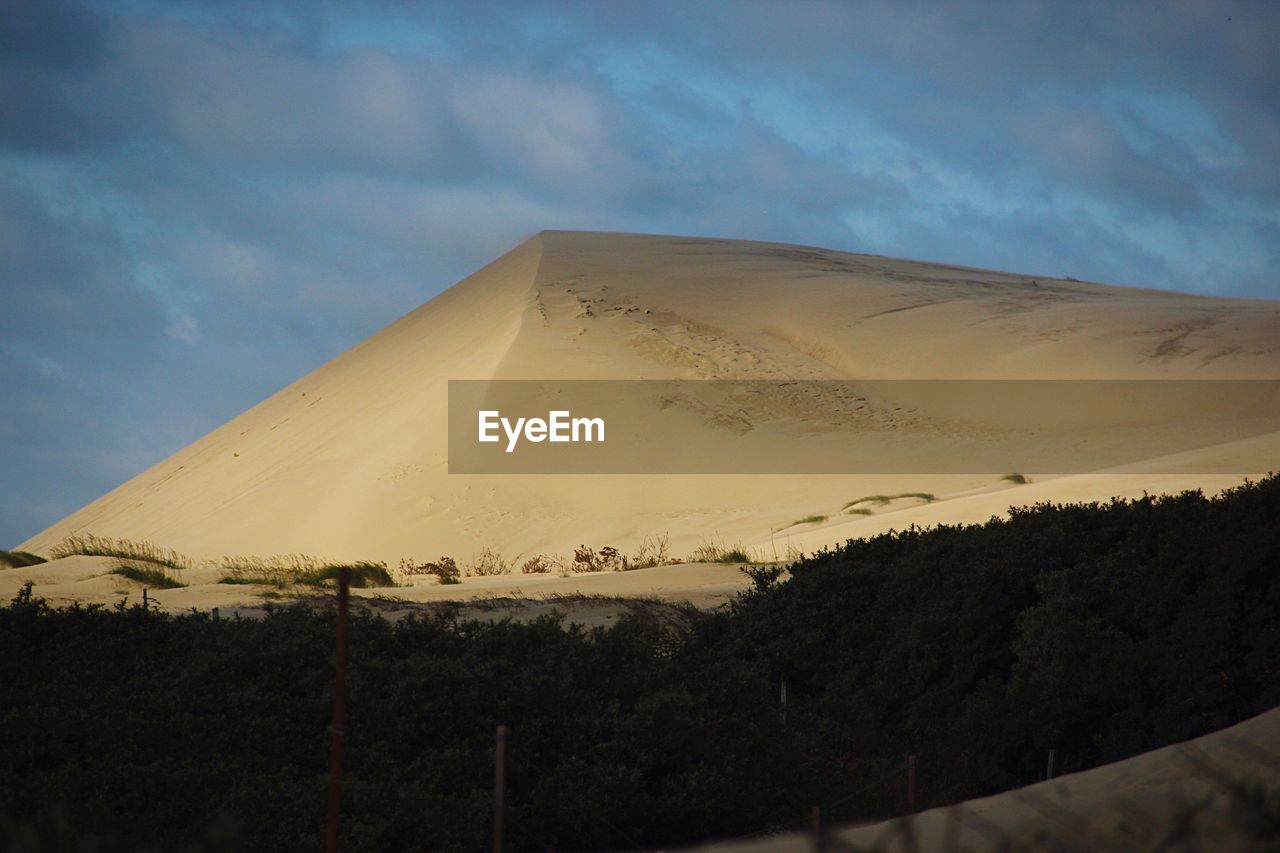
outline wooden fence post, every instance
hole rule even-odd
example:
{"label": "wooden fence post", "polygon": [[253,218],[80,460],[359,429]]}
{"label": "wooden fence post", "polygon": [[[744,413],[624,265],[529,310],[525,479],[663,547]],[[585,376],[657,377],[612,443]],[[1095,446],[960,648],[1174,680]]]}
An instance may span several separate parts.
{"label": "wooden fence post", "polygon": [[328,817],[326,850],[330,853],[336,853],[338,845],[339,815],[340,811],[346,658],[346,635],[350,574],[349,568],[341,567],[338,576],[338,607],[336,659],[332,730],[331,735],[331,761],[328,803]]}
{"label": "wooden fence post", "polygon": [[503,847],[504,822],[505,778],[505,759],[507,728],[505,724],[499,724],[496,731],[493,834],[493,853],[502,853]]}

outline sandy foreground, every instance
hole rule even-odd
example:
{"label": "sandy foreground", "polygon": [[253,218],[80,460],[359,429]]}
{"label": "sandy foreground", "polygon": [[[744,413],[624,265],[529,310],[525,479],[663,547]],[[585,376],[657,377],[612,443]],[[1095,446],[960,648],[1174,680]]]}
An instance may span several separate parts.
{"label": "sandy foreground", "polygon": [[[515,567],[534,554],[571,555],[576,545],[615,546],[630,554],[647,538],[666,537],[672,556],[684,556],[708,541],[742,547],[765,562],[909,525],[982,522],[1015,506],[1047,501],[1089,501],[1200,489],[1213,493],[1280,468],[1280,427],[1224,436],[1175,453],[1137,455],[1133,462],[1070,475],[1030,471],[1030,483],[1009,482],[1003,472],[894,475],[460,475],[447,470],[447,382],[452,379],[1280,379],[1280,303],[1194,296],[761,243],[632,235],[543,232],[359,345],[17,547],[42,554],[69,535],[87,534],[153,541],[207,564],[184,575],[189,587],[147,593],[164,611],[212,610],[251,617],[285,594],[266,588],[218,584],[221,556],[302,553],[337,561],[426,561],[450,554],[464,567],[483,548],[495,548]],[[1036,846],[1036,833],[1052,827],[1071,849],[1109,849],[1092,830],[1150,846],[1186,800],[1206,799],[1198,829],[1210,840],[1230,823],[1220,785],[1201,758],[1240,777],[1280,777],[1280,710],[1198,741],[916,818],[910,823],[847,829],[838,836],[845,843],[939,850],[955,839],[966,849],[995,849],[1002,836]],[[749,583],[734,564],[686,563],[618,573],[470,578],[453,587],[425,579],[400,589],[355,591],[363,604],[393,618],[453,599],[481,618],[528,618],[554,612],[586,625],[608,625],[634,605],[590,597],[646,598],[715,608]],[[142,585],[109,573],[119,560],[76,556],[29,568],[0,570],[0,594],[10,598],[26,581],[53,604],[137,602]],[[816,429],[831,419],[829,402],[777,398],[745,410],[709,413],[696,428],[749,437],[763,453],[809,419]],[[872,403],[871,420],[886,434],[906,433],[934,451],[948,446],[948,424],[935,412]],[[1018,431],[1023,412],[990,411],[966,430]],[[737,842],[716,849],[813,849],[810,837]],[[1061,435],[1111,421],[1116,411],[1071,411]],[[875,494],[888,499],[857,504],[866,514],[849,514],[846,503]]]}
{"label": "sandy foreground", "polygon": [[[738,565],[697,563],[660,566],[623,572],[599,572],[564,575],[513,575],[468,578],[458,585],[441,585],[433,578],[421,578],[401,587],[352,589],[356,606],[371,609],[392,620],[414,613],[430,614],[441,601],[464,602],[461,617],[491,620],[510,618],[520,621],[555,613],[566,622],[591,627],[610,624],[620,615],[650,603],[691,604],[700,608],[715,608],[751,583]],[[141,604],[145,584],[111,572],[125,562],[139,565],[143,563],[108,557],[72,556],[29,567],[0,570],[0,598],[11,599],[30,581],[34,593],[54,606]],[[167,589],[147,588],[148,605],[168,613],[218,610],[221,617],[260,618],[268,606],[298,602],[332,602],[333,590],[294,588],[282,591],[265,585],[220,584],[223,571],[215,565],[195,567],[180,573],[186,587]]]}

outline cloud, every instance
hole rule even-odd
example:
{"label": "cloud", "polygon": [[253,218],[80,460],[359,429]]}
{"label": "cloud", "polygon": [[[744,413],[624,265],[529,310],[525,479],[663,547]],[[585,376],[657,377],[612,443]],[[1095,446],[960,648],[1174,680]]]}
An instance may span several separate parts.
{"label": "cloud", "polygon": [[19,540],[348,347],[541,228],[630,230],[778,240],[1124,283],[1276,297],[1280,238],[1280,13],[1273,3],[1218,0],[1112,2],[829,0],[707,2],[412,4],[383,0],[324,6],[300,0],[140,0],[126,4],[0,0],[0,296],[0,379],[31,427],[0,424],[0,467],[32,488],[0,498],[0,539]]}
{"label": "cloud", "polygon": [[1075,109],[1053,108],[1027,117],[1017,129],[1023,147],[1057,178],[1071,185],[1082,185],[1099,192],[1119,197],[1128,196],[1137,202],[1181,213],[1194,207],[1201,202],[1199,193],[1192,184],[1149,152],[1146,156],[1135,150],[1117,126],[1096,110],[1080,106]]}

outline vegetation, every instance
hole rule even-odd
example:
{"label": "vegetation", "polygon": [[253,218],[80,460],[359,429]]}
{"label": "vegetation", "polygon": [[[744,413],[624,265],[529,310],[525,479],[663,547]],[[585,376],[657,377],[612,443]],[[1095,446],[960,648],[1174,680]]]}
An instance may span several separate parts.
{"label": "vegetation", "polygon": [[349,564],[333,564],[327,565],[303,578],[300,583],[310,586],[321,586],[336,585],[340,571],[345,568],[349,573],[349,586],[353,588],[386,587],[393,587],[397,585],[384,562],[361,561]]}
{"label": "vegetation", "polygon": [[846,514],[850,514],[868,516],[874,514],[871,509],[863,507],[853,507],[845,510]]}
{"label": "vegetation", "polygon": [[223,558],[223,574],[218,583],[231,584],[259,584],[281,588],[298,585],[320,587],[335,584],[340,570],[344,566],[350,570],[350,586],[355,587],[388,587],[396,585],[385,564],[365,561],[349,564],[330,563],[303,554],[286,554],[266,558],[238,556]]}
{"label": "vegetation", "polygon": [[468,574],[478,576],[491,576],[507,574],[509,570],[509,566],[505,558],[499,552],[485,546],[472,560],[467,572]]}
{"label": "vegetation", "polygon": [[192,563],[187,557],[172,549],[159,546],[147,541],[137,542],[122,538],[100,537],[92,534],[70,536],[50,549],[51,559],[58,559],[74,555],[100,556],[113,557],[131,561],[141,561],[164,566],[179,571],[189,569]]}
{"label": "vegetation", "polygon": [[663,565],[667,565],[677,562],[669,553],[669,534],[664,534],[652,536],[646,535],[638,547],[636,553],[626,561],[625,569],[631,569],[649,568]]}
{"label": "vegetation", "polygon": [[461,573],[453,557],[443,556],[436,562],[427,562],[419,564],[409,559],[402,559],[400,563],[400,573],[402,577],[407,578],[417,576],[433,575],[439,578],[440,584],[457,584],[461,582]]}
{"label": "vegetation", "polygon": [[828,519],[828,515],[814,514],[797,519],[783,527],[792,527],[807,524],[815,524],[823,522]]}
{"label": "vegetation", "polygon": [[753,558],[740,542],[730,547],[713,539],[703,541],[689,556],[688,561],[695,563],[724,563],[728,564],[753,562]]}
{"label": "vegetation", "polygon": [[1018,472],[1015,472],[1004,475],[1001,479],[1014,484],[1025,484],[1029,482],[1028,478],[1024,475]]}
{"label": "vegetation", "polygon": [[29,552],[0,550],[0,568],[18,568],[41,564],[47,562],[45,558]]}
{"label": "vegetation", "polygon": [[606,546],[597,551],[587,546],[583,545],[575,549],[574,558],[569,567],[572,571],[580,573],[606,571],[622,571],[626,566],[626,560],[618,549],[610,546]]}
{"label": "vegetation", "polygon": [[164,589],[184,587],[188,585],[179,579],[172,576],[162,568],[156,566],[123,564],[111,570],[110,574],[115,574],[151,587]]}
{"label": "vegetation", "polygon": [[552,561],[548,558],[541,555],[537,555],[530,558],[523,563],[521,567],[522,574],[547,574],[552,571],[553,565]]}
{"label": "vegetation", "polygon": [[[1036,505],[981,525],[890,533],[819,553],[792,565],[751,568],[752,588],[726,610],[671,619],[632,614],[609,630],[565,627],[556,620],[462,622],[455,607],[393,623],[359,612],[350,626],[342,849],[475,850],[489,846],[495,724],[507,723],[507,827],[513,849],[647,849],[805,825],[815,804],[829,823],[898,815],[905,808],[906,756],[915,756],[917,806],[931,807],[1039,780],[1050,748],[1059,772],[1071,772],[1207,733],[1280,704],[1280,477],[1209,499],[1197,493],[1086,505]],[[132,608],[49,608],[26,589],[0,616],[0,804],[31,822],[66,820],[65,837],[118,837],[120,848],[175,849],[217,834],[229,849],[311,850],[322,844],[334,626],[333,610],[294,606],[271,610],[263,620],[221,620]]]}
{"label": "vegetation", "polygon": [[870,514],[851,509],[863,503],[869,503],[881,506],[887,505],[894,500],[903,499],[917,499],[929,503],[937,500],[936,495],[932,493],[922,492],[907,492],[890,495],[879,494],[866,496],[847,502],[841,510],[859,514]]}

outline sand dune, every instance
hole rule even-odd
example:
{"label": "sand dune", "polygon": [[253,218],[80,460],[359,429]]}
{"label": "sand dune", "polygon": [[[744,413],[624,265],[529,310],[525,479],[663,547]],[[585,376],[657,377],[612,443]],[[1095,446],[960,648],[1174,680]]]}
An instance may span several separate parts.
{"label": "sand dune", "polygon": [[[1280,306],[1272,302],[1209,298],[762,243],[612,234],[543,232],[379,333],[19,546],[40,553],[70,534],[83,533],[151,540],[203,559],[229,554],[307,553],[331,559],[426,560],[448,553],[463,563],[483,546],[496,548],[512,561],[534,553],[569,553],[579,543],[632,549],[644,536],[669,533],[673,553],[687,553],[707,537],[748,546],[763,560],[906,524],[983,520],[1017,502],[1095,498],[1198,487],[1214,490],[1275,468],[1280,432],[1197,449],[1202,475],[1149,463],[1140,470],[1035,477],[1029,486],[1004,482],[997,472],[970,474],[771,476],[608,475],[521,476],[448,474],[446,431],[447,380],[536,378],[775,379],[1280,378]],[[748,432],[762,454],[788,438],[780,423],[821,428],[843,412],[838,401],[778,396],[754,403],[743,426],[707,418],[707,430]],[[922,414],[873,405],[864,416],[887,434],[903,428],[946,441],[946,431]],[[842,506],[862,495],[930,492],[936,500],[867,506],[871,515],[842,515]]]}
{"label": "sand dune", "polygon": [[[1234,785],[1273,784],[1280,769],[1280,709],[1273,710],[1218,732],[1121,761],[1000,794],[881,823],[830,830],[827,837],[830,850],[872,850],[893,853],[920,850],[1261,850],[1275,847],[1258,844],[1260,827],[1250,825],[1229,789]],[[705,846],[697,849],[746,853],[753,851],[801,852],[815,850],[814,836],[795,833]]]}

